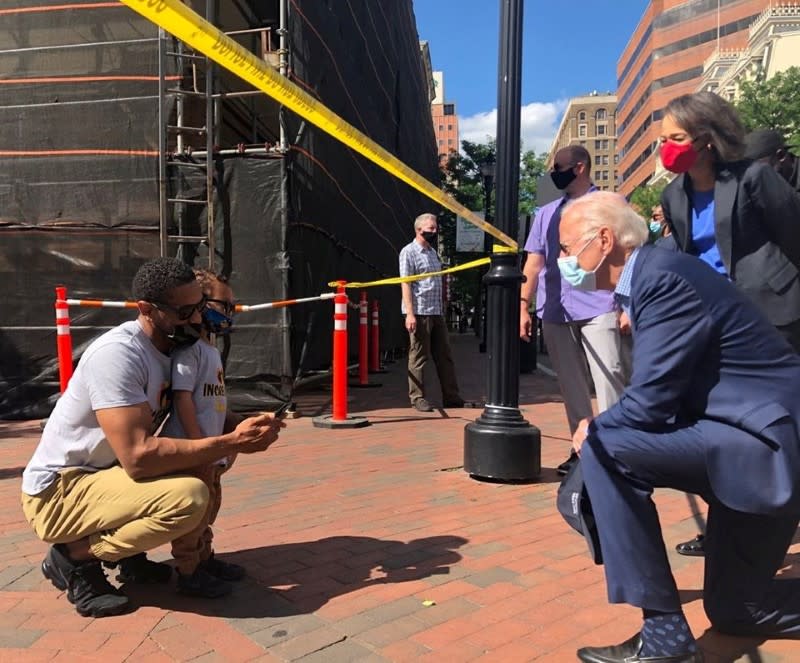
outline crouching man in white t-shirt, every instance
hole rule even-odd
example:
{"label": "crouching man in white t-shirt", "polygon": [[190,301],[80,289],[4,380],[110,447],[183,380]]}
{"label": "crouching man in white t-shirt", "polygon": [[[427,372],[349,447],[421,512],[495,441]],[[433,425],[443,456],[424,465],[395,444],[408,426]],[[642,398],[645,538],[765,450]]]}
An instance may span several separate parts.
{"label": "crouching man in white t-shirt", "polygon": [[192,531],[204,517],[209,505],[209,491],[201,479],[183,474],[191,468],[237,454],[265,451],[277,438],[282,423],[268,414],[248,418],[235,425],[231,417],[224,434],[195,440],[155,436],[171,406],[170,351],[197,340],[196,330],[207,302],[190,266],[171,258],[157,258],[142,265],[133,281],[133,295],[138,304],[139,316],[103,334],[86,349],[67,388],[49,418],[40,441],[23,474],[22,505],[25,516],[39,538],[52,545],[41,567],[45,576],[68,597],[80,615],[98,617],[119,614],[128,608],[128,597],[107,581],[100,562],[119,563],[121,578],[132,581],[163,582],[170,578],[171,567],[148,560],[144,553]]}

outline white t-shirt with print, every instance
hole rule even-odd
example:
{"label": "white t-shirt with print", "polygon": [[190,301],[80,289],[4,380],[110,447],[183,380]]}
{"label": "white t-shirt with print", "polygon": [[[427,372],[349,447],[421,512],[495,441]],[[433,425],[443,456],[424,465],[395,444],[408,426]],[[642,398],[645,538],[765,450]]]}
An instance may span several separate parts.
{"label": "white t-shirt with print", "polygon": [[122,324],[107,332],[91,343],[82,356],[65,392],[61,396],[48,420],[39,443],[23,474],[22,491],[29,495],[37,495],[47,488],[57,477],[59,471],[66,468],[79,468],[89,472],[107,468],[117,463],[117,459],[96,417],[96,410],[148,403],[153,413],[152,433],[156,431],[169,412],[171,405],[170,372],[170,358],[155,347],[138,322],[134,320]]}
{"label": "white t-shirt with print", "polygon": [[[196,414],[197,422],[203,434],[208,437],[221,435],[224,429],[227,407],[223,367],[219,350],[214,346],[201,340],[191,346],[176,350],[172,357],[172,391],[186,391],[191,392]],[[187,436],[173,407],[173,411],[161,434],[167,437],[186,438]]]}

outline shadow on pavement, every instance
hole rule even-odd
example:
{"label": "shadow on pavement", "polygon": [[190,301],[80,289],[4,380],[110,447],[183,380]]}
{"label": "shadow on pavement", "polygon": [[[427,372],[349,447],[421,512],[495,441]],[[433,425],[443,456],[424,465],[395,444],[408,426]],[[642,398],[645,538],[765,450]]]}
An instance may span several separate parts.
{"label": "shadow on pavement", "polygon": [[181,596],[175,592],[174,585],[154,586],[125,585],[125,590],[137,607],[155,606],[161,609],[238,619],[287,617],[314,612],[333,598],[373,586],[407,582],[450,573],[449,567],[461,560],[461,555],[455,551],[469,540],[456,536],[438,536],[421,538],[407,542],[356,536],[340,536],[305,542],[268,546],[218,555],[219,559],[244,565],[249,577],[236,585],[233,594],[220,599],[200,599]]}

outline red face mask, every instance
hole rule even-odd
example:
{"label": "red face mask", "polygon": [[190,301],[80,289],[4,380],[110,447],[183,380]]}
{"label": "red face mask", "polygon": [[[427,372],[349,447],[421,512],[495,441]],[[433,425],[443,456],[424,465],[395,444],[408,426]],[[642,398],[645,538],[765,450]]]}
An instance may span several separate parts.
{"label": "red face mask", "polygon": [[673,141],[668,140],[661,145],[660,152],[660,156],[662,163],[667,170],[677,174],[684,173],[691,169],[697,160],[698,154],[694,149],[693,142],[680,144]]}

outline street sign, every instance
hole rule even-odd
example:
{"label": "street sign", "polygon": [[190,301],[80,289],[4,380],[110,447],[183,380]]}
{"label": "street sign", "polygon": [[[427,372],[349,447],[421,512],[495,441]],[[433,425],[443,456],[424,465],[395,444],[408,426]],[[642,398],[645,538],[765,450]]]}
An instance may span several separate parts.
{"label": "street sign", "polygon": [[[456,223],[456,252],[465,252],[484,253],[484,231],[466,220],[462,216],[457,216]],[[485,214],[482,212],[472,212],[483,219]]]}

